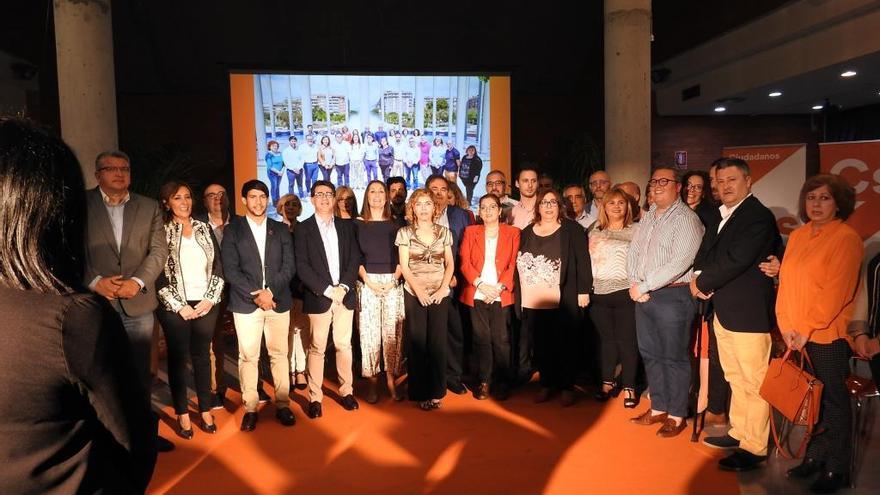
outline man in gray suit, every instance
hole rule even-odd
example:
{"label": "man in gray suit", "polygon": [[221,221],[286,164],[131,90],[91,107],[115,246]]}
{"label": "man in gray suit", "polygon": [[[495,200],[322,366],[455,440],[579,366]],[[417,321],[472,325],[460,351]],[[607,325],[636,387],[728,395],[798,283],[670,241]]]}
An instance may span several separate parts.
{"label": "man in gray suit", "polygon": [[[129,156],[120,151],[108,151],[97,155],[95,175],[99,186],[87,192],[88,218],[86,248],[85,284],[96,293],[107,298],[120,316],[128,336],[135,368],[149,398],[152,381],[150,369],[154,318],[153,311],[158,305],[154,284],[166,261],[168,249],[164,234],[161,210],[157,201],[129,192],[131,173]],[[170,450],[174,446],[160,437],[159,450]]]}

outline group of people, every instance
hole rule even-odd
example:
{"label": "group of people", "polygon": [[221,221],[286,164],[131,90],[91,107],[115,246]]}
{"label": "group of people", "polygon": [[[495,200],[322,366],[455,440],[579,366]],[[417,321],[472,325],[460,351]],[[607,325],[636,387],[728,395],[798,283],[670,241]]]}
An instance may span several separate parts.
{"label": "group of people", "polygon": [[430,140],[418,129],[385,131],[381,124],[374,133],[367,128],[363,132],[343,126],[331,134],[317,135],[309,125],[304,135],[305,143],[300,143],[295,134],[288,137],[288,145],[281,149],[279,142],[273,139],[267,142],[267,151],[264,157],[270,185],[270,197],[274,205],[280,197],[282,179],[286,176],[288,193],[296,193],[301,198],[308,196],[319,172],[322,180],[329,182],[334,171],[335,185],[363,189],[369,181],[381,179],[386,182],[391,176],[403,176],[408,190],[418,189],[429,175],[442,175],[454,183],[460,178],[465,187],[468,203],[473,201],[473,192],[482,172],[482,162],[474,145],[468,145],[463,156],[450,137],[445,142],[439,135]]}
{"label": "group of people", "polygon": [[[606,171],[597,171],[588,178],[590,201],[583,186],[539,187],[539,171],[522,167],[514,181],[521,199],[509,198],[505,173],[494,169],[485,176],[487,194],[478,199],[478,218],[450,198],[450,177],[435,173],[420,188],[412,177],[370,178],[360,208],[327,179],[308,176],[299,196],[277,194],[278,184],[249,180],[238,191],[245,215],[229,215],[226,189],[214,183],[203,192],[206,215],[194,216],[194,190],[179,180],[163,185],[158,202],[129,191],[132,161],[121,151],[101,152],[94,162],[97,187],[86,192],[76,159],[61,141],[16,119],[0,120],[1,226],[9,242],[0,243],[0,307],[20,338],[4,340],[0,370],[10,393],[30,392],[31,402],[4,401],[4,425],[29,425],[28,435],[4,441],[0,486],[11,492],[45,491],[52,487],[142,491],[148,482],[157,450],[156,415],[150,413],[150,355],[155,315],[168,343],[168,372],[179,437],[194,436],[187,405],[187,359],[191,359],[199,414],[197,426],[208,434],[216,432],[213,415],[218,317],[231,312],[238,344],[238,371],[244,408],[241,431],[256,429],[262,385],[259,371],[263,342],[269,366],[277,421],[288,427],[297,421],[289,406],[291,384],[308,392],[308,417],[322,417],[325,353],[332,334],[341,406],[355,411],[353,332],[358,333],[359,373],[369,381],[367,402],[379,401],[381,374],[393,400],[408,399],[427,412],[440,408],[446,392],[466,394],[465,333],[473,332],[473,396],[503,400],[538,371],[537,403],[557,396],[564,407],[575,403],[587,315],[598,332],[599,368],[595,398],[603,402],[624,392],[623,406],[634,409],[640,403],[639,362],[643,362],[651,406],[630,420],[637,425],[660,425],[656,435],[673,438],[687,427],[694,323],[707,320],[720,376],[710,375],[710,396],[730,393],[729,410],[712,410],[729,418],[729,433],[704,439],[705,444],[734,451],[719,461],[721,469],[749,470],[766,461],[770,408],[758,392],[767,369],[775,325],[789,348],[807,351],[824,387],[819,435],[813,437],[803,463],[788,472],[794,478],[817,476],[813,490],[828,493],[844,485],[849,467],[849,403],[844,383],[851,349],[847,329],[853,314],[863,250],[860,237],[844,222],[855,207],[853,188],[836,175],[814,175],[802,186],[799,215],[806,224],[792,233],[784,254],[773,214],[752,194],[749,164],[734,158],[718,159],[706,175],[656,166],[648,184],[649,208],[640,207],[640,189],[633,182],[614,185]],[[876,356],[876,337],[864,331],[855,337],[858,352]],[[299,221],[306,191],[316,214]],[[283,215],[283,223],[266,216],[270,200]],[[298,173],[308,172],[316,162],[303,161]]]}

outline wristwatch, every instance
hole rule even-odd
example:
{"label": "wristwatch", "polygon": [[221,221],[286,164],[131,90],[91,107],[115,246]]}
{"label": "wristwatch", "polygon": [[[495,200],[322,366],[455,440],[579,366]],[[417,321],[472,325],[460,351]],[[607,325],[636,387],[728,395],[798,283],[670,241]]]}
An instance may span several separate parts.
{"label": "wristwatch", "polygon": [[502,284],[499,285],[499,286],[502,291],[508,290],[507,289],[506,285]]}

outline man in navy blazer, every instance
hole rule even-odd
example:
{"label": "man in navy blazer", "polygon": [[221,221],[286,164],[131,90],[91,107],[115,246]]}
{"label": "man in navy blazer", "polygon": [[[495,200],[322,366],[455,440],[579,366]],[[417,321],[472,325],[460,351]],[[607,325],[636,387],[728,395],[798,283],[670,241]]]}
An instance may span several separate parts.
{"label": "man in navy blazer", "polygon": [[709,220],[694,265],[696,277],[691,280],[691,291],[694,296],[711,302],[714,309],[714,330],[719,358],[725,377],[731,386],[730,431],[722,436],[704,438],[704,443],[715,448],[736,449],[733,454],[719,461],[719,467],[726,470],[743,471],[753,469],[766,459],[769,430],[770,407],[760,395],[759,390],[767,371],[771,347],[770,331],[774,324],[775,293],[772,279],[763,273],[759,265],[776,252],[781,241],[774,214],[750,193],[751,178],[748,164],[741,159],[727,158],[716,162],[716,182],[722,201],[719,215]]}
{"label": "man in navy blazer", "polygon": [[[449,305],[447,352],[447,388],[458,395],[468,392],[461,380],[463,369],[464,333],[462,321],[468,322],[469,318],[462,318],[460,313],[461,309],[458,303],[457,290]],[[457,280],[462,278],[458,271],[459,263],[459,251],[465,228],[472,223],[466,210],[450,204],[441,211],[436,221],[440,225],[447,227],[451,231],[453,239],[452,251],[455,260],[456,272],[452,284],[453,290],[457,285]],[[448,205],[449,181],[441,175],[431,175],[426,182],[426,187],[431,193],[436,205]]]}
{"label": "man in navy blazer", "polygon": [[356,299],[354,288],[361,262],[361,257],[353,221],[334,217],[335,188],[330,181],[317,180],[312,186],[310,192],[315,214],[297,225],[294,236],[298,274],[304,288],[303,311],[309,316],[311,335],[307,359],[307,370],[310,401],[307,413],[313,419],[322,416],[324,357],[331,324],[334,346],[336,350],[336,363],[343,408],[350,410],[358,409],[359,405],[353,394],[352,341],[352,325]]}
{"label": "man in navy blazer", "polygon": [[256,427],[258,398],[258,364],[262,337],[265,337],[275,390],[276,417],[284,426],[293,426],[295,419],[289,407],[289,373],[288,340],[291,301],[290,282],[296,271],[292,241],[284,224],[268,218],[266,214],[269,192],[265,184],[257,180],[251,180],[242,185],[241,196],[247,211],[245,216],[235,218],[224,230],[221,253],[225,277],[230,290],[228,308],[233,314],[239,349],[239,374],[245,411],[241,426],[241,431],[251,431]]}

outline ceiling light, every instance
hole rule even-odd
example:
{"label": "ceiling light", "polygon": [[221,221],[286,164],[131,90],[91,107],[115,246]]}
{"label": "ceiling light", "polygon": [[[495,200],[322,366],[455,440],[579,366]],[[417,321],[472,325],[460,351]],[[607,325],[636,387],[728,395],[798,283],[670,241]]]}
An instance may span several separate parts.
{"label": "ceiling light", "polygon": [[714,108],[714,111],[720,113],[720,112],[724,112],[726,111],[726,107],[722,106],[718,106]]}
{"label": "ceiling light", "polygon": [[815,105],[811,108],[814,110],[819,110],[823,109],[823,105]]}
{"label": "ceiling light", "polygon": [[840,77],[847,78],[853,77],[857,75],[857,72],[853,70],[848,70],[840,74]]}
{"label": "ceiling light", "polygon": [[774,91],[770,93],[769,92],[768,96],[773,98],[778,97],[782,95],[782,92],[778,91]]}

